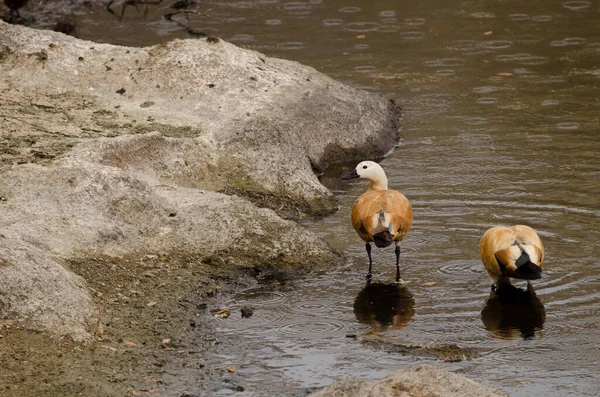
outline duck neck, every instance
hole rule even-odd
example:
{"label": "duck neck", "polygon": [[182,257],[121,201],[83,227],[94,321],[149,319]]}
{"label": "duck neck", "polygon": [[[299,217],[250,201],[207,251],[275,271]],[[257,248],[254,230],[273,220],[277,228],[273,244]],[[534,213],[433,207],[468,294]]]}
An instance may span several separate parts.
{"label": "duck neck", "polygon": [[372,180],[371,183],[370,189],[373,190],[386,190],[388,189],[388,185],[387,178],[383,176],[375,180]]}

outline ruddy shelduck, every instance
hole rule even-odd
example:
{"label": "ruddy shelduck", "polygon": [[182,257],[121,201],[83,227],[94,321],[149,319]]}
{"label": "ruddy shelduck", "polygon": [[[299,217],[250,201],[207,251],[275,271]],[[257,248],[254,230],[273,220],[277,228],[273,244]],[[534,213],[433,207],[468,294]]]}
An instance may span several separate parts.
{"label": "ruddy shelduck", "polygon": [[508,226],[510,227],[499,226],[493,227],[487,230],[480,239],[480,255],[490,277],[492,291],[504,284],[510,284],[510,278],[528,280],[528,289],[532,288],[530,280],[541,278],[542,264],[544,257],[544,247],[536,231],[529,226],[521,225]]}
{"label": "ruddy shelduck", "polygon": [[395,243],[396,267],[396,282],[401,282],[399,263],[400,251],[400,244],[410,229],[413,217],[411,203],[403,194],[397,191],[388,189],[388,181],[385,173],[380,165],[372,161],[363,161],[357,165],[353,172],[341,179],[365,178],[371,182],[370,188],[354,202],[351,213],[351,221],[352,225],[362,240],[366,241],[366,249],[369,261],[369,268],[367,276],[367,283],[372,280],[372,271],[371,242],[374,242],[376,246],[382,248]]}

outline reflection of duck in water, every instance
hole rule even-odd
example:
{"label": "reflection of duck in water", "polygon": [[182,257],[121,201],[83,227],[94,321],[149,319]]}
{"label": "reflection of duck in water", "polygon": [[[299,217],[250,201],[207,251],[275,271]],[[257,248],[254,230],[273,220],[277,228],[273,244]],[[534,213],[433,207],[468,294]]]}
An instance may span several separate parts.
{"label": "reflection of duck in water", "polygon": [[488,229],[480,239],[480,255],[490,277],[492,290],[506,284],[510,285],[510,278],[523,279],[528,280],[528,290],[532,280],[541,278],[542,266],[544,255],[544,247],[538,235],[531,227],[520,225],[507,227],[499,226]]}
{"label": "reflection of duck in water", "polygon": [[397,284],[391,284],[369,283],[360,292],[356,298],[354,305],[354,312],[357,319],[360,323],[370,324],[377,329],[384,329],[390,327],[397,328],[401,328],[411,321],[415,313],[414,306],[415,304],[413,296],[407,287]]}
{"label": "reflection of duck in water", "polygon": [[19,19],[23,20],[18,10],[26,4],[28,0],[4,0],[4,4],[9,8],[9,15],[5,17],[5,21],[9,23],[13,23]]}
{"label": "reflection of duck in water", "polygon": [[517,330],[524,339],[528,339],[535,336],[535,331],[543,328],[546,316],[545,309],[542,303],[537,296],[529,284],[526,291],[508,284],[503,285],[494,292],[491,293],[481,313],[482,322],[487,330],[492,332],[501,337],[510,338],[514,337]]}

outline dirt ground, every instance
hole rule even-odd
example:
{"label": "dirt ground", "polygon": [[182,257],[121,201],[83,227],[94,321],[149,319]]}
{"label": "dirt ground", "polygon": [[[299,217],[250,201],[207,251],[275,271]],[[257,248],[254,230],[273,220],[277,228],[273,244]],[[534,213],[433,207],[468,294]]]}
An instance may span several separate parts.
{"label": "dirt ground", "polygon": [[[256,384],[248,385],[236,371],[236,366],[243,360],[244,340],[228,337],[222,339],[214,332],[219,319],[210,313],[223,308],[222,303],[236,290],[261,281],[263,276],[258,269],[248,270],[246,274],[222,267],[205,270],[206,266],[198,266],[193,259],[183,259],[175,255],[156,256],[151,255],[141,258],[99,258],[83,261],[70,261],[67,266],[87,280],[100,313],[100,322],[96,329],[91,329],[94,339],[86,343],[75,343],[66,339],[58,340],[47,334],[28,331],[25,325],[0,320],[0,396],[206,396],[244,392],[258,388]],[[306,395],[310,390],[294,389],[274,379],[271,384],[267,379],[253,395]]]}

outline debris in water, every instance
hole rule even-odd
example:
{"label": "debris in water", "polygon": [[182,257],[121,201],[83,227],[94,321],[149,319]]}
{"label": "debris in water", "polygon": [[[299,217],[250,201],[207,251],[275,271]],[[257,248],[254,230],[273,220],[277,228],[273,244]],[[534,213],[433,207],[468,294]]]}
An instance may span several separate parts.
{"label": "debris in water", "polygon": [[242,306],[240,310],[241,310],[242,319],[243,318],[248,318],[252,316],[254,312],[254,309],[250,306]]}
{"label": "debris in water", "polygon": [[220,318],[228,318],[230,315],[230,310],[228,309],[215,309],[210,312],[214,315],[213,316]]}

